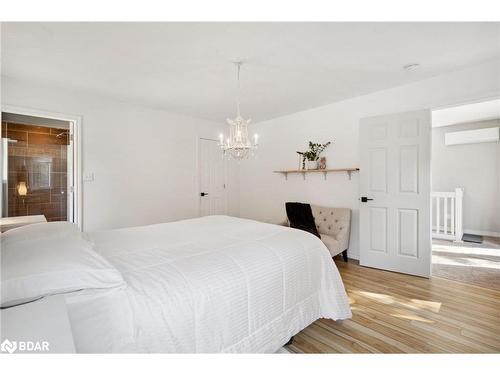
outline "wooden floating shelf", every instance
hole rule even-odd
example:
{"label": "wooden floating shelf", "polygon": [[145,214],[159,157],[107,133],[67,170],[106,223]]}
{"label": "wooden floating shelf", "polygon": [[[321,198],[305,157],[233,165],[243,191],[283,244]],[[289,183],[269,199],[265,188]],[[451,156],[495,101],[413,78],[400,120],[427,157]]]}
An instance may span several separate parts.
{"label": "wooden floating shelf", "polygon": [[351,179],[351,174],[354,172],[358,172],[360,168],[341,168],[339,169],[321,169],[299,170],[291,170],[273,171],[273,173],[279,173],[284,175],[286,180],[288,179],[288,174],[302,174],[304,181],[306,178],[306,174],[311,173],[323,173],[323,174],[325,181],[328,173],[342,172],[346,172],[349,178],[350,181]]}

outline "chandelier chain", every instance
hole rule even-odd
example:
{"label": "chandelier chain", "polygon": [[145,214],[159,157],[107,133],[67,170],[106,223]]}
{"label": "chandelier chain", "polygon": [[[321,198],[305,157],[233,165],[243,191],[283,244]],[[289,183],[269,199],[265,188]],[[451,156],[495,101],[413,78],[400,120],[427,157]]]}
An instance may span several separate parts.
{"label": "chandelier chain", "polygon": [[239,62],[236,62],[237,68],[237,116],[238,116],[242,115],[240,113],[240,71],[242,62],[241,61],[237,61]]}

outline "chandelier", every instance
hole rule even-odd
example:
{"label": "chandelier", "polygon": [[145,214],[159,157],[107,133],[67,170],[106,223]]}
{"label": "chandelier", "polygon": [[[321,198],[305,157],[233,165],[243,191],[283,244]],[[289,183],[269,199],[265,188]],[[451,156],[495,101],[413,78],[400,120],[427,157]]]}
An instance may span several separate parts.
{"label": "chandelier", "polygon": [[252,143],[250,140],[248,132],[248,125],[251,121],[250,119],[246,120],[240,115],[240,70],[243,63],[242,61],[235,62],[237,70],[237,95],[236,102],[237,116],[233,119],[227,119],[227,123],[229,124],[229,135],[225,138],[223,134],[220,134],[219,139],[219,144],[225,156],[239,160],[246,159],[253,154],[258,145],[258,135],[254,134]]}

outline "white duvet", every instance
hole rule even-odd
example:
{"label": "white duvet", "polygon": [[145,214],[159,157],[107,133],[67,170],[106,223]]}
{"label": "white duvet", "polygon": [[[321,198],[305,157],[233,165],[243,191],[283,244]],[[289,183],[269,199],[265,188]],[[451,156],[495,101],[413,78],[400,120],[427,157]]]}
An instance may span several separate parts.
{"label": "white duvet", "polygon": [[78,352],[275,352],[294,335],[319,318],[344,319],[351,317],[350,307],[339,273],[326,248],[318,238],[308,233],[290,228],[226,216],[210,216],[202,218],[148,226],[90,233],[90,237],[98,251],[121,272],[127,284],[125,288],[96,295],[81,294],[67,298],[75,345]]}

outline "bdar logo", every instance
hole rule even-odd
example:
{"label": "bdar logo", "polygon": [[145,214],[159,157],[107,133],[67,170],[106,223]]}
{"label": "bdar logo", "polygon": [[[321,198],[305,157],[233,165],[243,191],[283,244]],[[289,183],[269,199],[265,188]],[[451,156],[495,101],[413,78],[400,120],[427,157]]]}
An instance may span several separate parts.
{"label": "bdar logo", "polygon": [[7,352],[11,354],[15,352],[17,348],[17,342],[12,342],[7,339],[0,344],[0,350],[3,352]]}

